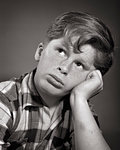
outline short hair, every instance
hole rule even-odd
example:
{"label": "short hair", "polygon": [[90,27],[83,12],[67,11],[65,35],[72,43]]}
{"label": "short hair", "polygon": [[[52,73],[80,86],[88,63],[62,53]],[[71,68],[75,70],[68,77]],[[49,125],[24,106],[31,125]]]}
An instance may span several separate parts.
{"label": "short hair", "polygon": [[95,48],[97,52],[96,55],[94,64],[95,68],[101,71],[102,75],[104,75],[109,69],[112,65],[113,61],[114,48],[114,44],[113,39],[111,35],[110,31],[106,25],[100,20],[97,18],[86,13],[80,12],[67,12],[56,18],[55,22],[48,28],[46,36],[47,41],[49,42],[54,39],[57,39],[63,37],[67,35],[68,37],[77,36],[75,35],[79,36],[78,45],[79,49],[81,45],[88,44],[89,44]]}

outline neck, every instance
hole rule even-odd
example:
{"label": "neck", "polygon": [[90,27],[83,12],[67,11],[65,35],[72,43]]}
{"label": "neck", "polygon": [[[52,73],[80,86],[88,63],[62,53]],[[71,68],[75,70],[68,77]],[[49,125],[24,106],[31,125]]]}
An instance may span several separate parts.
{"label": "neck", "polygon": [[42,99],[44,104],[50,108],[51,108],[59,104],[61,98],[56,97],[51,95],[47,95],[47,94],[39,91],[39,93]]}

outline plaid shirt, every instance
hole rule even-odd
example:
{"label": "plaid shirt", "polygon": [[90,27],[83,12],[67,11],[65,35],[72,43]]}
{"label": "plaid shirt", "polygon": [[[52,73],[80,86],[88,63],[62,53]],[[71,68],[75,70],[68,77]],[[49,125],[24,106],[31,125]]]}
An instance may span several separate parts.
{"label": "plaid shirt", "polygon": [[69,98],[65,96],[65,100],[61,101],[59,105],[56,109],[51,119],[50,116],[50,112],[48,107],[44,106],[42,100],[40,96],[37,92],[34,86],[33,78],[35,71],[34,69],[34,71],[28,74],[26,74],[18,79],[15,78],[9,81],[1,82],[0,85],[0,145],[2,150],[6,149],[11,150],[25,150],[23,149],[30,150],[67,150],[74,149],[74,135],[72,121],[71,112],[69,104]]}

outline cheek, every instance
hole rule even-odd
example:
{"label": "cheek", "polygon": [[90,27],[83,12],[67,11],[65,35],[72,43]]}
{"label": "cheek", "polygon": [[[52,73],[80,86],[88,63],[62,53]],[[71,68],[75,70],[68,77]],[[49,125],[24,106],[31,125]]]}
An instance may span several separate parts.
{"label": "cheek", "polygon": [[86,71],[84,72],[74,73],[69,76],[69,81],[67,82],[70,87],[71,85],[71,89],[72,88],[76,86],[82,82],[86,80],[86,78],[89,73],[90,72]]}
{"label": "cheek", "polygon": [[55,67],[58,63],[59,65],[60,59],[58,57],[51,52],[52,53],[48,52],[50,53],[46,53],[43,57],[41,61],[41,65],[45,67],[47,67],[47,69]]}

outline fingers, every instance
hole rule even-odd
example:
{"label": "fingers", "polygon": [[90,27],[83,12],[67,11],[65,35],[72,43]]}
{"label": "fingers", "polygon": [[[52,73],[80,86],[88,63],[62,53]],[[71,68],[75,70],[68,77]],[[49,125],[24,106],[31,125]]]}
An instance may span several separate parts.
{"label": "fingers", "polygon": [[102,81],[102,75],[100,71],[98,70],[96,70],[96,72],[99,76]]}
{"label": "fingers", "polygon": [[91,87],[94,86],[95,86],[95,89],[91,97],[95,96],[96,95],[102,91],[103,89],[103,81],[101,72],[99,70],[95,70],[91,72],[90,73],[87,78],[90,80],[91,80]]}
{"label": "fingers", "polygon": [[103,89],[103,80],[101,72],[98,70],[96,70],[96,72],[99,77],[98,80],[99,78],[100,84],[100,89]]}
{"label": "fingers", "polygon": [[100,80],[101,83],[103,83],[102,75],[100,71],[98,70],[93,70],[95,71],[91,71],[88,75],[86,79],[86,80],[91,79],[96,79]]}
{"label": "fingers", "polygon": [[94,70],[92,71],[88,74],[87,79],[96,77],[97,74],[101,80],[102,79],[102,75],[100,71],[98,70]]}
{"label": "fingers", "polygon": [[102,76],[99,70],[93,70],[95,71],[91,71],[88,75],[85,81],[84,81],[77,86],[72,90],[73,93],[80,96],[81,97],[85,97],[83,98],[88,99],[98,94],[103,88],[103,83]]}

